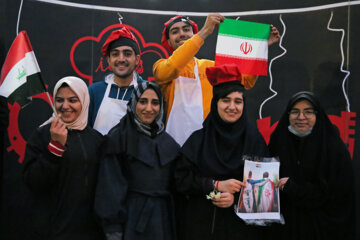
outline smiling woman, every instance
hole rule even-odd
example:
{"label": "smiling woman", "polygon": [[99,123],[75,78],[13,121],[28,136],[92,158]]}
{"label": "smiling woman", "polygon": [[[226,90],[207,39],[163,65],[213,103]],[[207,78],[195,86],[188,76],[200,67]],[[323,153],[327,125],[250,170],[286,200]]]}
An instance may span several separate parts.
{"label": "smiling woman", "polygon": [[136,105],[136,113],[139,119],[145,124],[151,124],[155,119],[158,115],[160,110],[160,102],[158,97],[156,93],[153,89],[149,88],[149,89],[145,90],[143,94],[141,96],[137,104]]}
{"label": "smiling woman", "polygon": [[100,165],[99,177],[95,205],[95,211],[102,221],[104,231],[108,239],[119,240],[140,240],[153,239],[162,240],[175,239],[174,207],[172,194],[174,170],[179,147],[173,138],[164,131],[163,116],[164,105],[162,94],[159,87],[153,82],[144,82],[136,86],[127,107],[127,113],[115,127],[110,130],[105,146],[105,153]]}
{"label": "smiling woman", "polygon": [[82,108],[81,102],[75,92],[65,83],[59,88],[59,89],[56,96],[55,97],[55,106],[57,113],[62,117],[60,117],[62,121],[66,123],[70,123],[76,120],[79,116],[81,112]]}
{"label": "smiling woman", "polygon": [[295,104],[294,105],[289,112],[289,121],[291,130],[297,131],[298,132],[304,134],[311,131],[316,122],[316,111],[314,110],[314,106],[307,100],[304,99],[299,101]]}
{"label": "smiling woman", "polygon": [[88,87],[83,80],[76,77],[65,77],[56,83],[54,90],[56,113],[40,127],[34,131],[27,143],[25,157],[23,165],[23,175],[24,181],[31,191],[34,199],[31,208],[33,212],[31,225],[32,233],[38,239],[72,239],[103,240],[105,236],[97,222],[93,210],[93,204],[100,152],[99,147],[103,139],[100,133],[87,126],[89,99]]}
{"label": "smiling woman", "polygon": [[[264,239],[263,231],[255,227],[247,226],[236,215],[232,206],[238,197],[240,189],[243,185],[243,170],[244,166],[243,155],[264,156],[268,154],[267,148],[264,140],[256,128],[248,122],[246,114],[246,101],[243,95],[245,90],[242,81],[241,74],[237,66],[233,64],[207,68],[207,76],[213,87],[213,98],[211,102],[211,110],[203,124],[203,128],[193,133],[185,143],[180,151],[180,155],[175,172],[175,178],[177,190],[182,193],[188,195],[179,214],[179,234],[183,234],[180,239],[190,240],[194,239],[220,239],[224,240],[233,239]],[[218,199],[207,200],[205,196],[215,189],[221,193]]]}
{"label": "smiling woman", "polygon": [[139,130],[145,134],[154,137],[163,131],[164,131],[163,115],[164,113],[164,104],[162,94],[157,84],[150,82],[145,82],[145,83],[138,85],[137,89],[132,96],[127,108],[127,113],[133,120]]}
{"label": "smiling woman", "polygon": [[339,135],[338,131],[330,121],[319,101],[313,93],[304,91],[294,94],[290,100],[275,130],[271,136],[269,147],[272,154],[280,159],[280,178],[278,186],[281,190],[281,211],[285,219],[285,225],[277,230],[276,239],[287,239],[291,240],[298,239],[354,239],[354,208],[353,175],[352,164],[349,153]]}
{"label": "smiling woman", "polygon": [[243,93],[241,92],[236,92],[236,91],[229,94],[225,97],[220,99],[219,100],[217,104],[218,109],[218,113],[219,115],[225,122],[232,123],[236,122],[242,115],[244,105],[243,98]]}

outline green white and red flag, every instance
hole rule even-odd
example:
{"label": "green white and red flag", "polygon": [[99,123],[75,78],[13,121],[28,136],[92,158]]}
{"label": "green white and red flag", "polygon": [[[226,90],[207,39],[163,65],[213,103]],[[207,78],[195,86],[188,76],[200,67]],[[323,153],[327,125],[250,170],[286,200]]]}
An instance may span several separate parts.
{"label": "green white and red flag", "polygon": [[32,96],[33,96],[46,91],[45,86],[40,74],[40,70],[28,36],[26,31],[21,31],[17,36],[11,46],[1,70],[0,87],[0,95],[6,97],[11,104],[17,102],[22,107],[30,102]]}
{"label": "green white and red flag", "polygon": [[267,75],[268,49],[268,40],[270,32],[270,25],[252,22],[229,19],[225,19],[223,23],[220,24],[216,47],[215,66],[232,63],[236,63],[239,67],[242,74]]}

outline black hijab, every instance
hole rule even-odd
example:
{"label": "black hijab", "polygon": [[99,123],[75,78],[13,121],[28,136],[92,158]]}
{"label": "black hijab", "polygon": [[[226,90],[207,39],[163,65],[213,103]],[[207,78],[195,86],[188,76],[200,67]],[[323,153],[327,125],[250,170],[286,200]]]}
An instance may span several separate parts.
{"label": "black hijab", "polygon": [[219,115],[217,108],[218,101],[233,92],[238,92],[243,93],[244,89],[239,81],[232,81],[219,84],[213,87],[213,98],[211,104],[211,110],[203,124],[203,128],[193,133],[185,143],[180,152],[185,155],[189,160],[197,164],[203,176],[214,177],[219,177],[216,179],[226,178],[230,176],[238,178],[243,178],[238,174],[243,172],[243,162],[242,157],[244,154],[251,155],[263,156],[267,155],[267,148],[265,142],[257,129],[248,123],[246,115],[246,102],[244,96],[244,105],[242,115],[239,120],[233,123],[224,122]]}
{"label": "black hijab", "polygon": [[[344,236],[351,234],[353,198],[353,180],[351,162],[350,156],[334,125],[331,123],[327,115],[321,106],[317,98],[310,92],[298,92],[289,101],[287,107],[270,139],[269,148],[271,153],[275,156],[279,156],[280,162],[280,177],[290,177],[285,186],[282,196],[282,211],[285,217],[286,227],[292,230],[286,234],[286,239],[305,239],[306,234],[310,236],[314,239],[328,239],[337,236],[342,239],[348,239]],[[294,105],[301,100],[307,100],[312,104],[316,113],[316,122],[310,134],[304,137],[299,137],[295,135],[288,130],[289,122],[289,112]]]}
{"label": "black hijab", "polygon": [[[344,145],[337,130],[331,122],[320,104],[319,100],[310,92],[303,91],[297,93],[291,97],[285,110],[275,130],[271,136],[269,147],[272,154],[280,157],[282,167],[282,171],[281,175],[288,174],[296,176],[294,164],[299,164],[302,160],[306,171],[301,174],[309,175],[308,177],[317,175],[319,177],[325,173],[321,169],[327,165],[328,146],[332,143],[336,145]],[[310,102],[316,112],[316,122],[310,134],[305,137],[298,137],[296,136],[288,130],[289,123],[289,113],[293,106],[301,100],[306,100]]]}
{"label": "black hijab", "polygon": [[[162,121],[164,108],[163,100],[163,96],[158,85],[151,82],[145,82],[140,84],[134,89],[132,97],[128,104],[127,113],[116,126],[111,129],[108,135],[107,146],[106,152],[109,154],[124,154],[129,155],[145,163],[150,166],[155,166],[158,160],[162,166],[174,160],[178,154],[179,146],[173,138],[164,131],[164,125]],[[160,110],[158,115],[152,124],[148,125],[142,124],[136,115],[136,105],[140,97],[147,88],[153,89],[156,93],[160,102]]]}

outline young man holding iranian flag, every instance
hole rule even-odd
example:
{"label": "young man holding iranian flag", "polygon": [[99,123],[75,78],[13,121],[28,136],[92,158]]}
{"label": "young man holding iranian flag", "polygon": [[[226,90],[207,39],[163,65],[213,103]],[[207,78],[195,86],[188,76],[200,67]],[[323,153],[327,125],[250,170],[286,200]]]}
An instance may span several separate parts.
{"label": "young man holding iranian flag", "polygon": [[[164,25],[161,42],[164,47],[173,54],[167,59],[160,59],[153,65],[153,73],[156,81],[162,89],[167,106],[166,130],[181,146],[195,130],[202,128],[202,123],[209,113],[212,96],[212,87],[209,83],[204,70],[208,67],[213,67],[215,62],[207,59],[197,59],[195,56],[204,43],[205,39],[213,33],[215,28],[222,25],[225,19],[221,14],[209,14],[203,27],[199,30],[197,24],[188,18],[181,16],[176,16],[168,20]],[[280,40],[280,35],[277,29],[273,26],[267,25],[267,32],[266,43],[270,45]],[[244,87],[248,89],[252,87],[256,83],[258,73],[248,73],[241,71],[243,74]],[[242,48],[246,51],[249,51],[248,45],[244,44]],[[230,58],[228,61],[233,62]]]}

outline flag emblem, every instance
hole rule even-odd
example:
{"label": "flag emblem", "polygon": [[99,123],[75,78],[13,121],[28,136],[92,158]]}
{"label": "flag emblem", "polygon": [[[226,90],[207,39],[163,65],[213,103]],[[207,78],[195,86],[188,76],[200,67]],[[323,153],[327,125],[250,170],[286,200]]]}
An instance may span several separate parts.
{"label": "flag emblem", "polygon": [[252,51],[252,46],[251,44],[247,42],[242,42],[244,43],[241,43],[240,47],[240,51],[244,53],[246,55]]}

